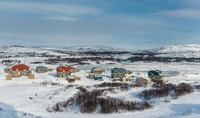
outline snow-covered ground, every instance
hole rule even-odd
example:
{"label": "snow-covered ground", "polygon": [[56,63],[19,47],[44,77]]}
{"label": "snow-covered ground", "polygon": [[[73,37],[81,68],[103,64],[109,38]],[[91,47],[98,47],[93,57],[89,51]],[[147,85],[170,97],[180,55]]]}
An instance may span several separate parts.
{"label": "snow-covered ground", "polygon": [[[164,79],[169,82],[177,84],[183,82],[193,84],[200,84],[200,63],[160,63],[156,62],[152,63],[136,62],[138,63],[120,63],[113,65],[108,65],[104,64],[87,66],[81,65],[82,66],[76,65],[83,70],[75,74],[81,77],[81,80],[74,83],[69,83],[64,79],[55,77],[55,73],[56,75],[55,69],[58,65],[45,65],[54,69],[52,72],[44,73],[35,73],[34,68],[38,65],[29,64],[36,78],[33,80],[31,80],[26,77],[17,78],[13,78],[10,82],[5,79],[7,74],[3,72],[5,67],[6,66],[0,65],[0,92],[0,118],[35,118],[39,117],[46,118],[97,118],[115,118],[113,117],[128,118],[134,117],[141,118],[160,118],[179,117],[196,118],[200,117],[200,100],[199,102],[200,95],[200,91],[196,91],[190,94],[185,95],[178,98],[179,99],[174,99],[168,102],[164,102],[166,99],[155,99],[154,103],[152,108],[143,111],[127,112],[107,114],[94,113],[88,114],[84,114],[72,110],[64,112],[48,112],[46,108],[52,107],[55,103],[66,100],[74,95],[78,90],[75,88],[78,86],[90,86],[102,83],[102,81],[96,81],[86,78],[90,69],[95,66],[101,67],[107,70],[103,77],[106,82],[112,82],[110,75],[110,69],[114,67],[123,67],[132,71],[133,71],[132,76],[139,76],[147,78],[147,71],[154,69],[158,69],[164,71],[176,71],[180,72],[180,75],[171,77],[165,77]],[[139,101],[143,100],[138,96],[138,93],[149,88],[139,87],[141,88],[136,88],[126,91],[117,91],[117,93],[108,93],[109,96],[116,98],[128,100]],[[46,86],[40,83],[47,81],[55,82],[60,85],[52,85]],[[74,87],[65,87],[72,84]]]}
{"label": "snow-covered ground", "polygon": [[[93,55],[89,55],[76,52],[124,52],[128,51],[130,53],[120,54],[104,54],[103,57],[111,57],[121,59],[126,59],[132,56],[132,53],[142,53],[148,50],[129,50],[120,49],[104,46],[85,46],[57,48],[55,47],[47,48],[49,47],[34,47],[12,46],[4,46],[0,48],[0,61],[7,60],[19,60],[30,67],[35,77],[34,81],[26,77],[14,78],[10,81],[6,81],[6,74],[4,71],[5,65],[0,64],[0,118],[40,118],[38,117],[47,118],[64,118],[69,117],[74,118],[103,118],[101,117],[112,118],[116,117],[125,118],[135,117],[140,118],[148,118],[152,117],[159,118],[177,117],[198,118],[200,117],[200,100],[199,102],[200,95],[200,91],[196,90],[190,94],[185,95],[175,99],[162,98],[153,100],[153,108],[142,111],[128,112],[105,114],[96,113],[86,114],[82,114],[76,109],[63,112],[48,112],[47,109],[53,107],[57,102],[61,102],[74,96],[78,91],[77,86],[91,86],[105,82],[112,82],[110,70],[115,67],[121,67],[132,71],[133,72],[130,76],[137,76],[147,78],[147,71],[156,69],[173,74],[177,74],[178,71],[180,75],[168,77],[164,77],[164,80],[170,83],[178,84],[183,82],[195,85],[200,85],[200,63],[192,63],[187,62],[171,63],[147,62],[136,62],[132,63],[128,62],[122,62],[124,63],[109,61],[99,61],[99,64],[95,61],[82,61],[83,63],[87,63],[90,65],[75,65],[74,67],[82,70],[74,75],[81,77],[81,80],[70,83],[63,78],[56,78],[56,67],[60,65],[73,65],[72,63],[62,62],[52,65],[42,63],[41,65],[43,65],[53,69],[53,72],[43,73],[36,73],[35,69],[39,64],[30,64],[33,62],[42,62],[50,57],[47,57],[53,55],[53,57],[61,56],[63,58],[70,58],[74,57],[79,58],[90,56],[96,57]],[[195,58],[200,58],[200,45],[180,45],[176,46],[168,46],[156,49],[149,50],[147,52],[159,53],[155,56],[162,57],[172,57]],[[119,99],[134,101],[143,101],[143,99],[137,95],[142,91],[151,88],[151,85],[144,87],[135,88],[125,91],[116,90],[114,93],[108,91],[107,96],[113,97]],[[107,70],[103,75],[104,81],[95,81],[87,78],[92,67],[97,67]],[[57,85],[47,85],[43,83],[52,83],[50,82],[57,83]],[[29,55],[35,55],[32,57]]]}

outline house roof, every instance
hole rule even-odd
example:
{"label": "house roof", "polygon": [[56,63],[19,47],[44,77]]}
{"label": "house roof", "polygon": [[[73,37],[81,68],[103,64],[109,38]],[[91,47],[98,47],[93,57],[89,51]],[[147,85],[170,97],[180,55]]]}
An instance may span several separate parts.
{"label": "house roof", "polygon": [[29,67],[24,64],[20,64],[16,65],[12,67],[12,71],[28,71],[29,69]]}
{"label": "house roof", "polygon": [[148,70],[148,75],[150,75],[159,76],[162,72],[159,70],[150,70],[149,72]]}
{"label": "house roof", "polygon": [[113,73],[126,73],[128,71],[126,69],[122,68],[114,68],[110,71]]}
{"label": "house roof", "polygon": [[46,69],[48,67],[42,66],[37,66],[36,69]]}
{"label": "house roof", "polygon": [[63,66],[59,66],[58,68],[57,66],[57,72],[71,72],[69,71],[76,69],[72,67]]}
{"label": "house roof", "polygon": [[97,68],[95,67],[91,69],[92,73],[94,71],[103,71],[103,69]]}

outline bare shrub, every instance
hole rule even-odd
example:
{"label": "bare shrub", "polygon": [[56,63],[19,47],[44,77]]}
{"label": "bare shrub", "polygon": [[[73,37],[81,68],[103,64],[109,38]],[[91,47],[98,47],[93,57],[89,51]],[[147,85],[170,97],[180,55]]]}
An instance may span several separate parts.
{"label": "bare shrub", "polygon": [[193,89],[191,85],[190,84],[182,83],[178,85],[174,91],[174,94],[173,92],[172,97],[174,97],[178,98],[178,96],[179,96],[191,93],[192,91],[193,93]]}
{"label": "bare shrub", "polygon": [[48,106],[46,110],[49,112],[52,112],[52,109],[49,107]]}
{"label": "bare shrub", "polygon": [[162,88],[160,89],[166,88],[172,90],[170,89],[175,89],[177,86],[174,84],[170,83],[162,84],[154,83],[152,86],[152,87],[157,88]]}
{"label": "bare shrub", "polygon": [[200,89],[200,85],[194,85],[195,90],[196,89]]}
{"label": "bare shrub", "polygon": [[86,93],[87,91],[87,89],[81,86],[80,86],[75,89],[79,89],[81,92]]}
{"label": "bare shrub", "polygon": [[[61,112],[63,108],[64,109],[65,109],[76,106],[80,108],[80,112],[85,113],[91,113],[95,111],[99,108],[100,108],[100,113],[109,113],[123,111],[128,111],[143,110],[149,108],[151,108],[151,106],[149,103],[145,102],[141,102],[128,101],[116,99],[109,97],[103,98],[105,97],[100,97],[103,95],[104,89],[100,89],[89,91],[83,87],[78,87],[78,88],[80,91],[72,97],[66,101],[56,103],[53,107],[51,111],[51,109],[48,109],[48,111]],[[108,89],[110,89],[109,87]]]}
{"label": "bare shrub", "polygon": [[142,87],[142,85],[135,84],[121,83],[109,83],[106,82],[102,83],[94,86],[97,87],[107,87],[119,89],[123,91],[126,91],[130,89],[131,88]]}
{"label": "bare shrub", "polygon": [[98,87],[115,87],[128,86],[128,84],[126,83],[107,83],[105,82],[103,83],[95,86]]}
{"label": "bare shrub", "polygon": [[97,100],[95,99],[89,99],[91,100],[83,101],[83,102],[80,107],[81,107],[81,112],[84,113],[90,113],[95,111],[97,107]]}
{"label": "bare shrub", "polygon": [[61,106],[62,106],[60,102],[58,103],[56,103],[53,108],[53,111],[60,112],[62,111]]}
{"label": "bare shrub", "polygon": [[149,99],[153,98],[162,97],[168,96],[170,91],[167,89],[152,89],[148,90],[144,90],[140,95],[141,96],[145,98],[145,99]]}
{"label": "bare shrub", "polygon": [[169,83],[170,84],[154,84],[153,87],[157,89],[151,89],[142,91],[142,93],[140,93],[140,96],[144,97],[146,99],[156,98],[170,96],[174,98],[177,98],[182,95],[188,94],[194,91],[193,90],[193,89],[191,85],[190,84],[182,83],[178,85],[173,84]]}
{"label": "bare shrub", "polygon": [[139,102],[127,101],[116,99],[109,97],[107,98],[100,98],[98,99],[100,107],[100,112],[103,113],[107,113],[118,112],[123,110],[128,111],[142,110],[146,109],[151,108],[151,105],[149,103],[145,102],[141,102],[141,103]]}

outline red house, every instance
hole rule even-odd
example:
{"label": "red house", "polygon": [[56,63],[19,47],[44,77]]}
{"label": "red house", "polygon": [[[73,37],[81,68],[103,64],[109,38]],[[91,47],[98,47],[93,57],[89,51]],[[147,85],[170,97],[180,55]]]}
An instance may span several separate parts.
{"label": "red house", "polygon": [[31,69],[29,67],[23,64],[18,64],[20,65],[16,65],[12,67],[12,71],[29,71]]}
{"label": "red house", "polygon": [[57,76],[60,77],[66,77],[70,75],[72,75],[70,74],[76,71],[76,69],[72,67],[63,66],[60,66],[58,67],[57,68]]}
{"label": "red house", "polygon": [[14,66],[11,68],[10,74],[7,76],[9,81],[12,77],[30,76],[29,77],[30,79],[34,79],[35,78],[33,74],[31,74],[31,70],[30,70],[29,66],[27,66],[23,64],[19,64]]}
{"label": "red house", "polygon": [[75,70],[75,68],[71,67],[64,66],[60,66],[57,68],[57,72],[71,72]]}

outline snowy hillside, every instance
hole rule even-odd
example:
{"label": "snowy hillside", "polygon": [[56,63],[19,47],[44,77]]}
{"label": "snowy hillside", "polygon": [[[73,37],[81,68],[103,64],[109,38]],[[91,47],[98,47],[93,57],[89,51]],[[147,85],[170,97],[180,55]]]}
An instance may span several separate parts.
{"label": "snowy hillside", "polygon": [[75,46],[59,47],[61,48],[55,47],[35,47],[15,46],[4,46],[0,47],[0,56],[3,58],[10,57],[8,56],[15,57],[50,57],[54,56],[81,57],[88,57],[95,56],[106,57],[104,58],[110,57],[120,59],[127,59],[134,56],[142,56],[146,55],[146,57],[150,56],[161,57],[169,57],[188,58],[200,58],[200,45],[196,44],[190,44],[192,45],[187,45],[167,46],[155,49],[145,50],[128,50],[119,48],[115,48],[107,46],[100,46],[102,45],[96,46]]}
{"label": "snowy hillside", "polygon": [[171,46],[167,46],[156,49],[155,49],[151,52],[160,53],[162,53],[156,56],[173,57],[177,57],[192,58],[200,58],[200,45],[196,44],[192,44],[188,45],[183,45]]}
{"label": "snowy hillside", "polygon": [[97,45],[93,46],[87,45],[89,46],[72,46],[64,47],[62,48],[70,51],[85,52],[113,52],[118,51],[116,52],[121,51],[127,51],[127,50],[119,48],[114,48],[109,46]]}
{"label": "snowy hillside", "polygon": [[23,53],[40,53],[38,54],[44,53],[48,54],[57,55],[71,53],[73,52],[74,55],[74,52],[119,52],[126,51],[125,49],[115,48],[107,46],[103,46],[99,45],[100,46],[74,46],[62,47],[64,48],[60,47],[61,48],[55,47],[41,47],[43,46],[39,47],[40,46],[36,47],[32,47],[20,46],[4,46],[0,47],[0,52],[1,54],[12,55],[17,55]]}
{"label": "snowy hillside", "polygon": [[51,52],[51,48],[37,47],[33,47],[17,46],[3,46],[1,47],[0,48],[0,55],[15,56],[17,55],[22,56],[26,56],[28,54],[35,54],[37,57],[38,53],[39,55],[44,54],[50,54],[48,55],[53,54],[55,55],[58,54],[52,51]]}
{"label": "snowy hillside", "polygon": [[166,46],[159,49],[157,51],[161,53],[161,52],[164,53],[179,52],[200,52],[200,45],[196,44],[191,44],[189,45],[184,45],[170,46]]}

